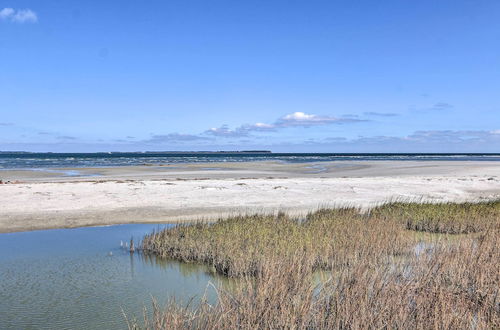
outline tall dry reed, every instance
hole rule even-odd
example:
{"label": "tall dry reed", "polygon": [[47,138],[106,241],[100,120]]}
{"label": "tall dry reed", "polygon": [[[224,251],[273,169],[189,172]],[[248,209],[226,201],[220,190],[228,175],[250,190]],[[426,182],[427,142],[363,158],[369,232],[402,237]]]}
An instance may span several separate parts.
{"label": "tall dry reed", "polygon": [[[356,209],[320,210],[301,220],[292,219],[282,214],[275,216],[236,217],[209,225],[178,226],[145,236],[141,246],[144,252],[189,262],[202,262],[211,265],[221,274],[239,278],[237,285],[229,290],[217,287],[218,301],[214,306],[204,301],[195,306],[181,306],[172,301],[165,309],[154,303],[152,318],[147,318],[142,322],[128,322],[129,328],[166,329],[273,329],[277,328],[304,329],[393,329],[500,329],[500,231],[499,202],[477,204],[427,204],[395,203],[382,206],[367,214],[360,214]],[[318,282],[314,279],[316,270],[328,270],[327,280]],[[447,234],[419,234],[415,231],[426,232]]]}

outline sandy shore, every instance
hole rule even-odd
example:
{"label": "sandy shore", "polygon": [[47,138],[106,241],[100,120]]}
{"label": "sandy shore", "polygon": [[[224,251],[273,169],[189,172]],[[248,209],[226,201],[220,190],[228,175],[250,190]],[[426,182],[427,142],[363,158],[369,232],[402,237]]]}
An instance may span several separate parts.
{"label": "sandy shore", "polygon": [[8,232],[41,229],[142,222],[167,222],[214,218],[242,213],[287,211],[294,214],[301,215],[320,207],[332,207],[346,205],[369,207],[388,200],[401,199],[409,200],[460,201],[500,198],[500,162],[441,162],[379,161],[375,162],[329,162],[298,164],[290,164],[271,162],[191,164],[187,165],[143,166],[111,168],[41,170],[34,171],[18,170],[5,170],[0,172],[0,179],[14,183],[0,185],[0,232]]}

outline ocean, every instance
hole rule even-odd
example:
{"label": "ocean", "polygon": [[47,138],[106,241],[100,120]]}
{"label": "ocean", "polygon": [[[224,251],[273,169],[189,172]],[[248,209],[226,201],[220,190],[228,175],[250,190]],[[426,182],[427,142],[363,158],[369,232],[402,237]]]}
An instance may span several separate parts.
{"label": "ocean", "polygon": [[110,153],[18,153],[0,152],[0,169],[29,169],[107,167],[142,165],[151,165],[193,163],[270,161],[300,163],[328,161],[385,161],[389,160],[408,161],[500,161],[500,154],[431,154],[375,153],[371,154],[367,153],[281,153],[259,152],[176,152],[170,153],[166,152]]}

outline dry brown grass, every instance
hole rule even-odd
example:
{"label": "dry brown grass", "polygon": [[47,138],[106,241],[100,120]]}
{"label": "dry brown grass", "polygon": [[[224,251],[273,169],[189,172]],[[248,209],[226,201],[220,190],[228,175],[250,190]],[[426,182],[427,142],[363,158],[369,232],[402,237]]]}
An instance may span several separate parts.
{"label": "dry brown grass", "polygon": [[[269,329],[282,328],[301,329],[324,328],[347,329],[374,328],[425,329],[429,328],[450,329],[487,329],[500,328],[500,231],[499,202],[475,205],[469,204],[427,204],[395,203],[380,207],[365,216],[354,209],[322,210],[311,214],[304,220],[291,219],[282,214],[275,216],[238,217],[209,225],[179,226],[149,235],[142,242],[142,251],[188,262],[202,262],[213,266],[221,274],[239,278],[237,285],[229,290],[218,287],[218,304],[212,305],[204,301],[195,306],[180,306],[173,301],[164,309],[155,304],[153,317],[145,320],[142,326],[149,329]],[[314,272],[319,269],[328,270],[327,281],[314,281]],[[462,233],[462,235],[436,234],[421,235],[409,229],[445,233]],[[129,322],[129,328],[140,328],[139,322]],[[416,224],[425,223],[416,227],[407,223]]]}

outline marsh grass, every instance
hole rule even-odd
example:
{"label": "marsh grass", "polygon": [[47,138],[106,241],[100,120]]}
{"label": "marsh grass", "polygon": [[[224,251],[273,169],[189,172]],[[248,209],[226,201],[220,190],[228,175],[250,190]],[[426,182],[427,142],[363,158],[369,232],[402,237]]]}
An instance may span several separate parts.
{"label": "marsh grass", "polygon": [[372,216],[379,217],[389,218],[403,223],[407,229],[426,232],[449,234],[462,234],[473,233],[485,230],[492,225],[498,225],[498,220],[500,216],[500,202],[496,201],[473,203],[442,203],[438,204],[428,203],[392,203],[383,205],[372,210]]}
{"label": "marsh grass", "polygon": [[[172,302],[163,308],[154,303],[152,318],[145,319],[142,326],[149,329],[263,329],[286,328],[295,329],[330,328],[343,329],[376,328],[422,329],[433,328],[451,329],[460,328],[489,329],[500,327],[500,202],[490,202],[478,204],[428,204],[394,203],[383,205],[363,214],[354,208],[316,211],[300,221],[282,214],[265,216],[258,215],[221,220],[213,224],[199,224],[170,228],[147,235],[141,243],[142,252],[187,262],[197,262],[207,264],[224,276],[238,278],[238,284],[229,289],[217,287],[218,301],[214,306],[203,300],[195,306],[183,306]],[[315,282],[314,277],[317,270],[325,270],[330,275],[324,280]],[[129,328],[139,328],[139,322],[128,322]]]}

